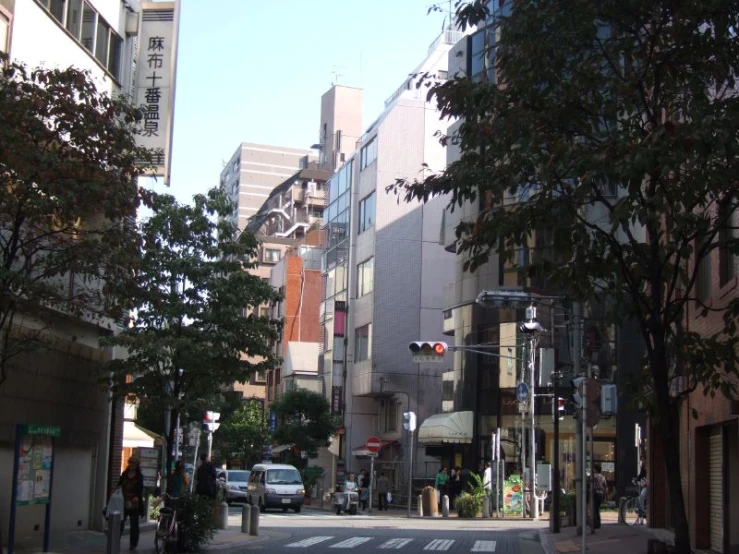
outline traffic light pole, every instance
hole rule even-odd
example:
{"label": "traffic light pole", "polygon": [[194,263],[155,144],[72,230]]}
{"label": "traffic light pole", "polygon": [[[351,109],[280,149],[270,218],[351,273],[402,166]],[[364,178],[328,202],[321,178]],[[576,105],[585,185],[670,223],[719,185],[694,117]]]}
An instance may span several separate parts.
{"label": "traffic light pole", "polygon": [[414,439],[414,430],[409,430],[410,445],[409,464],[409,473],[407,493],[408,493],[407,508],[407,517],[410,518],[411,516],[412,489],[413,469],[413,461]]}
{"label": "traffic light pole", "polygon": [[551,503],[550,518],[550,533],[560,533],[560,527],[560,461],[559,442],[560,438],[559,425],[559,372],[555,371],[552,375],[553,383],[553,432],[554,436],[553,455],[553,463],[552,488],[553,494]]}

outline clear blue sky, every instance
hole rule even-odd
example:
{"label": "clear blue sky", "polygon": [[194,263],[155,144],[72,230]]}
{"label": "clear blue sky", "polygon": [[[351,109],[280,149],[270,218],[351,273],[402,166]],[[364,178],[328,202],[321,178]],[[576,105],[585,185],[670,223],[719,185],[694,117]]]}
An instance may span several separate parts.
{"label": "clear blue sky", "polygon": [[[318,140],[320,97],[332,84],[334,66],[341,66],[339,84],[364,88],[363,129],[380,114],[384,102],[424,58],[428,48],[441,31],[445,14],[438,12],[426,13],[434,0],[182,0],[172,165],[171,192],[183,203],[216,185],[223,165],[243,141],[307,149]],[[447,8],[448,0],[440,3]]]}

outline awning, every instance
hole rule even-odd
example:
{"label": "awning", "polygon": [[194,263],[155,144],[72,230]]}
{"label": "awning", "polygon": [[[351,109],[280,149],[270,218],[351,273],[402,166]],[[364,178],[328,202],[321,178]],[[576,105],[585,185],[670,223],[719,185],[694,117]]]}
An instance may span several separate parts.
{"label": "awning", "polygon": [[[366,446],[366,443],[360,446],[352,449],[352,455],[356,457],[369,457],[371,454],[369,450]],[[398,442],[394,440],[388,441],[381,441],[380,450],[381,451],[388,446]]]}
{"label": "awning", "polygon": [[134,421],[124,421],[123,432],[123,440],[122,445],[123,447],[134,448],[138,447],[151,448],[155,446],[155,439],[150,433],[135,425]]}
{"label": "awning", "polygon": [[433,444],[446,443],[471,443],[473,432],[473,411],[465,411],[463,412],[453,412],[437,414],[427,417],[419,427],[418,438],[419,443]]}

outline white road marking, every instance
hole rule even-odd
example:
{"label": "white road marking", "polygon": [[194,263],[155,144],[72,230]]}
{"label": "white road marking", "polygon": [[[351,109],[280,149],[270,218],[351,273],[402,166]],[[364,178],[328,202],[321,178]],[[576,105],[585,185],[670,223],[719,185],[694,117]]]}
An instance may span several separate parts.
{"label": "white road marking", "polygon": [[485,541],[477,540],[471,550],[473,552],[495,552],[496,545],[496,541]]}
{"label": "white road marking", "polygon": [[377,548],[382,549],[400,549],[408,544],[413,541],[413,539],[403,538],[395,538],[389,540],[382,544]]}
{"label": "white road marking", "polygon": [[334,538],[333,536],[315,536],[293,543],[286,545],[286,547],[305,548],[309,547]]}
{"label": "white road marking", "polygon": [[348,539],[332,545],[330,548],[353,548],[371,540],[373,537],[356,537]]}
{"label": "white road marking", "polygon": [[424,550],[445,551],[449,549],[456,540],[450,539],[434,539],[424,547]]}

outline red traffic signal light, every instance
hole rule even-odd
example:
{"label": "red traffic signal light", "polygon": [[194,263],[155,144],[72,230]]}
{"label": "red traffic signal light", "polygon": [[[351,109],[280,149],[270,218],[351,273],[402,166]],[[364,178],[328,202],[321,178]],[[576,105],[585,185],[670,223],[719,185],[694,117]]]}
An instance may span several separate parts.
{"label": "red traffic signal light", "polygon": [[412,355],[414,362],[442,362],[445,354],[448,348],[446,342],[436,341],[416,341],[409,343],[409,349]]}

